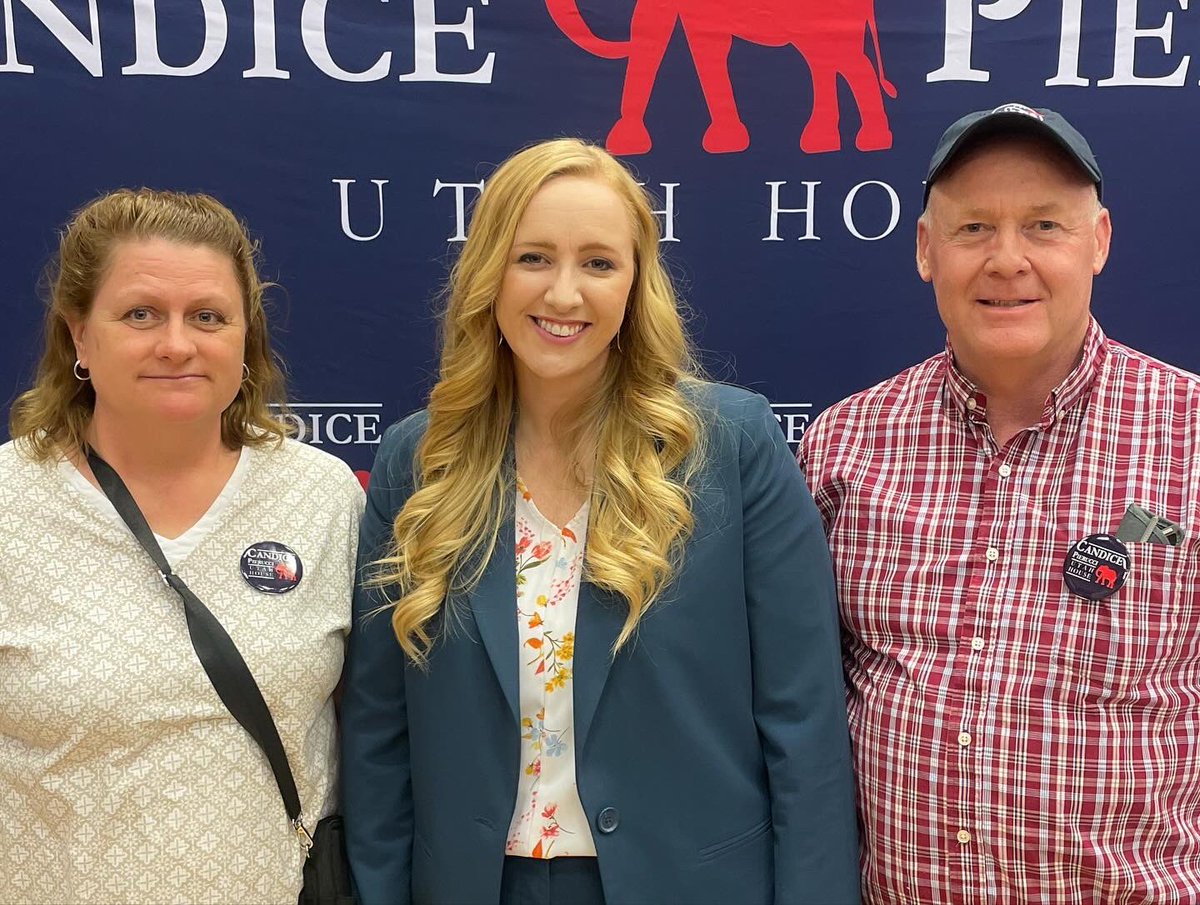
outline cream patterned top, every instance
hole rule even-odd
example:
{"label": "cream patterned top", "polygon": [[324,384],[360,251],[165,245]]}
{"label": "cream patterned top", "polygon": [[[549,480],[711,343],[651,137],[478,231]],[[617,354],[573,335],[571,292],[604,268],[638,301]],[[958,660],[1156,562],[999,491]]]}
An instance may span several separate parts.
{"label": "cream patterned top", "polygon": [[[217,697],[191,646],[181,605],[108,501],[69,464],[29,462],[10,443],[0,446],[0,903],[296,903],[303,861],[266,758]],[[227,629],[258,682],[281,732],[309,827],[336,806],[336,725],[330,694],[340,678],[350,607],[362,489],[344,462],[290,440],[280,448],[246,449],[226,489],[201,521],[163,548],[176,570]],[[283,595],[258,592],[242,578],[242,551],[263,540],[284,543],[299,555],[303,570],[299,585]]]}
{"label": "cream patterned top", "polygon": [[515,537],[518,635],[520,642],[519,683],[521,718],[521,770],[516,804],[505,849],[508,855],[541,858],[561,856],[595,856],[596,850],[576,786],[573,692],[574,636],[589,510],[587,501],[562,530],[539,513],[526,486],[517,478]]}

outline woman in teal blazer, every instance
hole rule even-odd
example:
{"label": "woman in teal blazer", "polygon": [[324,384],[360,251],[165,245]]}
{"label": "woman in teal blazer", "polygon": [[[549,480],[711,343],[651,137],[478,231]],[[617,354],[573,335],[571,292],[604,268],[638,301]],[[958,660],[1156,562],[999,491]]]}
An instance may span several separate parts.
{"label": "woman in teal blazer", "polygon": [[[820,519],[766,400],[758,394],[695,379],[674,297],[657,256],[657,221],[646,195],[612,157],[580,141],[540,144],[509,159],[487,184],[449,290],[441,374],[428,408],[388,429],[371,475],[360,553],[365,578],[356,595],[344,704],[342,780],[349,858],[363,905],[382,903],[858,903],[858,851],[833,580]],[[551,597],[529,602],[531,553],[564,569]],[[558,693],[553,706],[569,705],[562,734],[546,733],[528,703]],[[562,556],[532,541],[523,513],[561,531]],[[574,603],[572,633],[539,636],[531,626]],[[564,803],[537,796],[553,770]],[[587,531],[575,561],[569,544]]]}

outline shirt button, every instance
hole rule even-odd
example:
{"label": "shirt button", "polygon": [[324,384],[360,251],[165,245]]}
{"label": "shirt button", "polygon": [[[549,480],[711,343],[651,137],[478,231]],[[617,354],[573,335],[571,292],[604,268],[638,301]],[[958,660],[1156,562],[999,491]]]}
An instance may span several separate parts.
{"label": "shirt button", "polygon": [[989,547],[986,551],[986,559],[990,562],[996,562],[999,558],[1000,554],[998,549],[994,547]]}
{"label": "shirt button", "polygon": [[599,831],[603,834],[610,834],[618,828],[620,820],[619,811],[613,807],[604,807],[598,814],[596,820],[596,824]]}
{"label": "shirt button", "polygon": [[971,648],[975,651],[982,651],[986,645],[984,638],[980,637],[974,637],[971,642]]}
{"label": "shirt button", "polygon": [[1002,463],[998,469],[999,474],[1002,478],[1006,478],[1010,476],[1012,471],[1011,466],[1007,463]]}
{"label": "shirt button", "polygon": [[972,736],[966,732],[961,732],[957,738],[959,745],[965,747],[970,745],[972,741]]}
{"label": "shirt button", "polygon": [[966,402],[966,406],[969,411],[974,411],[977,407],[977,401],[973,398],[969,398]]}
{"label": "shirt button", "polygon": [[970,842],[972,838],[971,833],[965,830],[959,830],[956,836],[957,840],[962,844],[966,844]]}

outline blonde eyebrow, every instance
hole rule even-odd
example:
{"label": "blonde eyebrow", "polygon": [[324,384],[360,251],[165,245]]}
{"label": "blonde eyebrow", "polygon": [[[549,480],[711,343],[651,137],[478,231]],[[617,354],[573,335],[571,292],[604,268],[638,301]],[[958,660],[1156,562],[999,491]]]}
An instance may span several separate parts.
{"label": "blonde eyebrow", "polygon": [[[557,250],[558,246],[552,242],[539,240],[515,241],[512,248],[532,248],[553,251]],[[602,251],[616,256],[620,254],[619,250],[605,243],[593,242],[581,246],[579,251],[585,253],[597,251]]]}
{"label": "blonde eyebrow", "polygon": [[611,254],[615,256],[621,253],[619,250],[605,243],[597,242],[592,243],[588,243],[581,247],[580,251],[586,252],[595,251],[602,251]]}

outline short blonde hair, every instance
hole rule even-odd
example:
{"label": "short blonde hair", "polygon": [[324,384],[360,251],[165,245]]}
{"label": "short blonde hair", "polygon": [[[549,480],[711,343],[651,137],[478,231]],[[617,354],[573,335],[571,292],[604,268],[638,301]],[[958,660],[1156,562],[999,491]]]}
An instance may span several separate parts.
{"label": "short blonde hair", "polygon": [[40,460],[82,449],[96,398],[91,382],[76,380],[73,371],[76,358],[69,324],[87,318],[116,246],[123,242],[159,239],[208,248],[229,257],[241,290],[247,326],[244,359],[249,373],[232,404],[222,413],[222,441],[228,448],[282,441],[291,429],[271,411],[271,404],[283,405],[285,398],[285,374],[271,349],[263,299],[265,286],[257,270],[257,244],[252,241],[244,224],[225,206],[209,195],[144,189],[120,189],[101,196],[78,210],[60,235],[58,254],[47,267],[48,303],[44,323],[43,350],[33,386],[16,400],[10,412],[10,434],[32,458]]}

